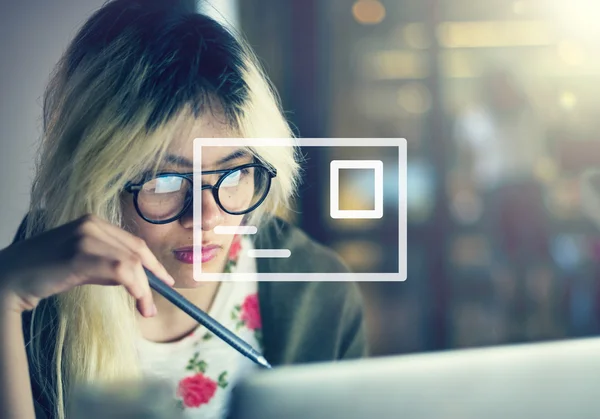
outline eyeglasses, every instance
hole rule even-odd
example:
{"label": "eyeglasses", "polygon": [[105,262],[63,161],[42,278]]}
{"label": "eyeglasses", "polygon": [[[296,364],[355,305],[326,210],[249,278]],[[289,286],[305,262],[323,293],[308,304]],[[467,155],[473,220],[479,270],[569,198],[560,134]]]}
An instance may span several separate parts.
{"label": "eyeglasses", "polygon": [[[175,221],[184,215],[193,201],[193,173],[180,173],[162,172],[151,177],[147,177],[138,183],[126,183],[124,190],[133,194],[134,205],[141,218],[153,224],[165,224]],[[208,171],[203,171],[200,175],[221,175],[214,185],[202,185],[201,190],[211,190],[215,201],[222,210],[231,215],[241,215],[249,213],[261,205],[269,193],[272,179],[278,174],[275,169],[259,163],[250,163],[229,169]]]}

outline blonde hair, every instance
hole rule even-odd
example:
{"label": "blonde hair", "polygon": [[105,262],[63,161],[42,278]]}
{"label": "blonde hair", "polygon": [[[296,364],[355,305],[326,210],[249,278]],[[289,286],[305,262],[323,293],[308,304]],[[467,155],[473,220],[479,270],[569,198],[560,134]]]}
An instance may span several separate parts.
{"label": "blonde hair", "polygon": [[[251,50],[240,37],[206,16],[197,13],[186,2],[168,6],[154,0],[117,0],[108,3],[91,17],[81,29],[58,64],[46,92],[44,103],[44,135],[33,186],[26,237],[57,227],[90,212],[116,225],[123,226],[120,198],[124,184],[149,169],[155,170],[181,123],[200,116],[211,109],[211,102],[217,101],[231,129],[246,138],[293,138],[292,132],[282,113],[278,99]],[[58,317],[53,321],[55,336],[52,387],[44,374],[39,374],[42,388],[49,392],[57,418],[64,419],[69,398],[75,386],[87,383],[105,383],[139,377],[135,340],[138,334],[133,300],[123,288],[85,285],[51,298]],[[296,147],[256,148],[252,149],[258,158],[274,167],[278,173],[267,201],[252,216],[252,222],[264,221],[279,208],[287,206],[296,188],[299,171]],[[43,371],[39,330],[49,325],[39,319],[32,323],[33,373]],[[42,303],[33,313],[38,319],[47,307]]]}

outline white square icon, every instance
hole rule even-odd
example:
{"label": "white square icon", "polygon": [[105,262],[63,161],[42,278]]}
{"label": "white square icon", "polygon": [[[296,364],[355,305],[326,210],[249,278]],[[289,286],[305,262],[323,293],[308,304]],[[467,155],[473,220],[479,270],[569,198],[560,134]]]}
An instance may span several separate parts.
{"label": "white square icon", "polygon": [[[330,164],[330,216],[334,219],[380,219],[383,215],[383,163],[379,160],[333,160]],[[372,210],[340,210],[339,205],[339,169],[370,169],[374,170],[374,206]],[[362,191],[356,191],[357,194]]]}

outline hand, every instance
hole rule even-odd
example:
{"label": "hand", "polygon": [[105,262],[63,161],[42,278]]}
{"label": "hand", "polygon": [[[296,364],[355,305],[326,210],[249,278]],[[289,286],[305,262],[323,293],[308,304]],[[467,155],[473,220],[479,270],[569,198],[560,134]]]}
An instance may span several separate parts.
{"label": "hand", "polygon": [[137,308],[143,316],[150,317],[156,314],[156,309],[146,275],[143,268],[144,266],[171,287],[175,281],[152,253],[142,239],[93,215],[86,215],[77,220],[46,232],[38,236],[13,244],[0,252],[0,295],[4,309],[8,309],[21,313],[35,308],[40,300],[66,291],[76,286],[86,284],[111,285],[123,285],[137,301]]}

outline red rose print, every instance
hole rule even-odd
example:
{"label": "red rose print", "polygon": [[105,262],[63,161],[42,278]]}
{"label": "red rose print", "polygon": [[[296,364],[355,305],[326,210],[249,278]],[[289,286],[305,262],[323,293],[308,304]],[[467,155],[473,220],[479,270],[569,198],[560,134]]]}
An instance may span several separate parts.
{"label": "red rose print", "polygon": [[214,395],[217,389],[217,383],[200,373],[196,374],[197,375],[187,377],[181,380],[178,387],[178,396],[182,397],[183,403],[186,407],[198,407],[209,402]]}
{"label": "red rose print", "polygon": [[233,241],[229,251],[229,259],[232,260],[236,260],[238,257],[239,253],[241,249],[241,240],[240,238],[236,236]]}
{"label": "red rose print", "polygon": [[253,330],[260,329],[262,325],[259,304],[258,297],[257,293],[247,296],[242,305],[241,310],[241,319],[246,325],[249,329]]}

